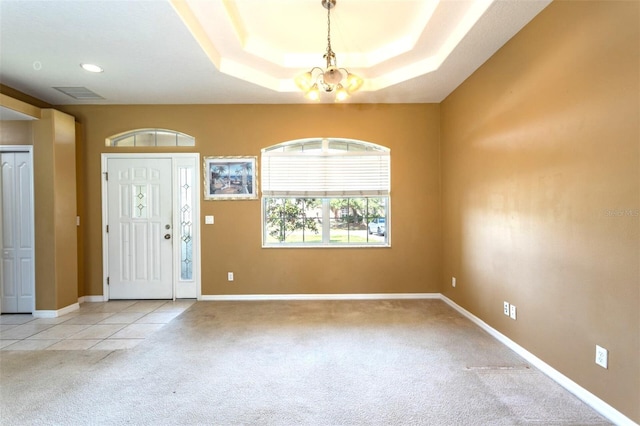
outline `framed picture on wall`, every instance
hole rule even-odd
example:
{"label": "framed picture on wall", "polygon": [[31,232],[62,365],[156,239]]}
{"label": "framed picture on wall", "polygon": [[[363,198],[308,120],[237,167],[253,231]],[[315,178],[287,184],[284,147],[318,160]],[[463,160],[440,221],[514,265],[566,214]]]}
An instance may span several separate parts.
{"label": "framed picture on wall", "polygon": [[257,173],[256,169],[257,165],[257,157],[253,156],[220,156],[216,157],[204,157],[204,200],[242,200],[257,199]]}

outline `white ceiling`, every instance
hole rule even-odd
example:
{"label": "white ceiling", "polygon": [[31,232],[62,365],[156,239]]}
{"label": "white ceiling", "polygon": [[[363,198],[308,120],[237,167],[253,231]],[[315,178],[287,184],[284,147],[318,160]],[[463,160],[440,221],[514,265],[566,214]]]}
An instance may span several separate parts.
{"label": "white ceiling", "polygon": [[[0,0],[0,82],[51,104],[168,104],[309,103],[291,82],[296,75],[315,66],[323,66],[327,40],[327,11],[318,0],[48,0]],[[331,13],[331,43],[339,65],[363,77],[366,84],[347,102],[362,103],[417,103],[440,102],[547,5],[549,0],[339,0]],[[105,99],[76,101],[53,87],[85,87]],[[80,63],[94,63],[104,68],[104,73],[90,74],[79,67]],[[320,102],[334,102],[327,95]]]}

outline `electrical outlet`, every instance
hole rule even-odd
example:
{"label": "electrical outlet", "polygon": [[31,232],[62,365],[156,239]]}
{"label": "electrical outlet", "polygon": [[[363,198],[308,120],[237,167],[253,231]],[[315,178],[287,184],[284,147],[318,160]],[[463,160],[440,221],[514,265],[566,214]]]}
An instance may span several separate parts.
{"label": "electrical outlet", "polygon": [[234,281],[234,273],[232,272],[228,272],[228,281]]}
{"label": "electrical outlet", "polygon": [[606,369],[608,368],[608,350],[598,345],[596,345],[596,350],[595,363]]}
{"label": "electrical outlet", "polygon": [[514,305],[510,305],[510,313],[509,315],[511,319],[516,320],[516,306]]}
{"label": "electrical outlet", "polygon": [[456,278],[454,277],[452,277],[452,287],[454,287],[455,289],[456,285]]}
{"label": "electrical outlet", "polygon": [[503,309],[504,315],[509,316],[510,314],[510,306],[509,302],[505,301],[503,303]]}

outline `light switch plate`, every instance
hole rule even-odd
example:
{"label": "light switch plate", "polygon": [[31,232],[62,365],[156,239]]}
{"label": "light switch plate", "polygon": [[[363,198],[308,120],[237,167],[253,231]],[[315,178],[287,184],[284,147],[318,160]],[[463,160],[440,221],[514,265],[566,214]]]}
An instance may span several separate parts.
{"label": "light switch plate", "polygon": [[205,218],[205,224],[214,224],[214,216],[212,215],[206,215]]}

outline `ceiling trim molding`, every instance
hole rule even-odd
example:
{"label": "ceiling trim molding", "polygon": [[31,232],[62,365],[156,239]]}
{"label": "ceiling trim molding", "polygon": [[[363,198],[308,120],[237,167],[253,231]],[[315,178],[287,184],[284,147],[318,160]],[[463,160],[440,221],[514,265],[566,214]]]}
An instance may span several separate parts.
{"label": "ceiling trim molding", "polygon": [[206,32],[193,12],[184,0],[170,0],[171,5],[192,35],[218,70],[220,71],[221,55],[209,38]]}

